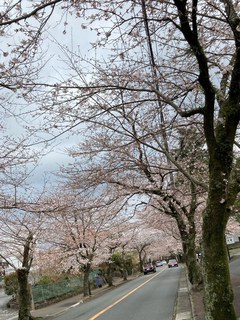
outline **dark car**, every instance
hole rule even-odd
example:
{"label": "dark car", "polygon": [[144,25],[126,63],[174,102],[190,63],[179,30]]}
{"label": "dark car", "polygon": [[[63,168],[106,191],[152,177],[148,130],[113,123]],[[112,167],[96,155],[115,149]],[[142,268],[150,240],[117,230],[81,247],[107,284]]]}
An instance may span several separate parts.
{"label": "dark car", "polygon": [[170,259],[168,262],[168,268],[174,267],[178,267],[178,263],[176,259]]}
{"label": "dark car", "polygon": [[144,265],[143,270],[143,271],[145,275],[152,272],[156,272],[156,267],[155,265],[151,263],[148,263]]}

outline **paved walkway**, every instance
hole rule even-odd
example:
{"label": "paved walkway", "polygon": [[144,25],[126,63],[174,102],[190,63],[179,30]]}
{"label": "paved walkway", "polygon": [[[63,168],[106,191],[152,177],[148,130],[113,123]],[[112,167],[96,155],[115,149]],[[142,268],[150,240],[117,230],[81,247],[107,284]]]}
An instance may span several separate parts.
{"label": "paved walkway", "polygon": [[193,318],[193,307],[191,299],[189,293],[189,286],[186,274],[186,270],[185,266],[183,266],[180,277],[179,286],[176,304],[175,313],[175,320],[192,320]]}
{"label": "paved walkway", "polygon": [[11,296],[6,295],[3,288],[0,288],[0,309],[5,307],[8,301],[10,301],[11,297]]}
{"label": "paved walkway", "polygon": [[11,296],[5,294],[4,289],[2,288],[0,288],[0,320],[10,320],[17,315],[17,311],[14,309],[7,308],[7,303],[11,300]]}
{"label": "paved walkway", "polygon": [[[236,314],[238,320],[240,320],[240,303],[239,305],[240,297],[240,272],[239,274],[240,258],[238,251],[236,255],[236,253],[230,256],[232,257],[232,258],[230,262],[230,268],[231,270],[231,265],[232,263],[236,265],[237,265],[237,271],[236,269],[231,271],[231,281],[234,294],[234,307]],[[193,302],[192,304],[193,306],[193,315],[194,320],[204,320],[205,318],[204,313],[203,294],[203,290],[199,291],[191,291],[190,297]]]}

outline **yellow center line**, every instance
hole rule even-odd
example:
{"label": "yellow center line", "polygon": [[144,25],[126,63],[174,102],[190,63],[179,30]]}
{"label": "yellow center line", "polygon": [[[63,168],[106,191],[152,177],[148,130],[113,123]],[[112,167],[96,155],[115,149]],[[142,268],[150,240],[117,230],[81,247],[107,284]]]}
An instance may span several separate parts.
{"label": "yellow center line", "polygon": [[140,285],[116,301],[107,307],[102,310],[98,313],[92,317],[87,320],[93,320],[97,319],[100,315],[104,313],[123,300],[142,287],[148,283],[150,281],[160,274],[160,273],[164,271],[165,270],[162,270],[156,274]]}

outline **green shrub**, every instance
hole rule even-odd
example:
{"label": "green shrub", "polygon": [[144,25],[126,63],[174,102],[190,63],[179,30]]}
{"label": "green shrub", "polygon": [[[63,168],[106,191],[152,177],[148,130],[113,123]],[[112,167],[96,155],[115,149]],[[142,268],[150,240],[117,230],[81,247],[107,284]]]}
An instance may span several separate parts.
{"label": "green shrub", "polygon": [[18,281],[16,272],[14,272],[9,274],[4,277],[4,290],[7,295],[17,295],[18,289]]}
{"label": "green shrub", "polygon": [[134,255],[130,252],[125,253],[124,257],[121,252],[116,252],[112,255],[112,259],[114,266],[117,268],[115,269],[126,270],[128,274],[128,275],[132,274],[132,271],[136,265],[136,263]]}
{"label": "green shrub", "polygon": [[[63,273],[47,273],[49,274],[45,274],[40,277],[36,284],[53,284],[58,283],[64,281],[71,281],[75,279],[81,278],[83,277],[82,273],[77,274]],[[93,272],[90,275],[91,278]]]}
{"label": "green shrub", "polygon": [[63,280],[68,279],[68,276],[67,275],[59,274],[47,274],[49,275],[44,275],[39,279],[38,284],[49,284],[56,283]]}

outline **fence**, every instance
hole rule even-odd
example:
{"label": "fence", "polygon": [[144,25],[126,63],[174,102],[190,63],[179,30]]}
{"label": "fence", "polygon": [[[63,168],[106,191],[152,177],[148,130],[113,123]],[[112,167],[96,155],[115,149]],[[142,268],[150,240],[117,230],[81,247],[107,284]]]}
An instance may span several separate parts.
{"label": "fence", "polygon": [[[34,303],[40,303],[50,299],[56,298],[61,296],[70,295],[77,293],[81,293],[82,292],[83,284],[83,278],[84,277],[81,276],[77,277],[70,277],[61,281],[55,283],[45,284],[38,284],[33,286],[32,288],[32,292]],[[91,285],[95,285],[95,279],[97,271],[95,271],[90,274],[89,280]]]}

